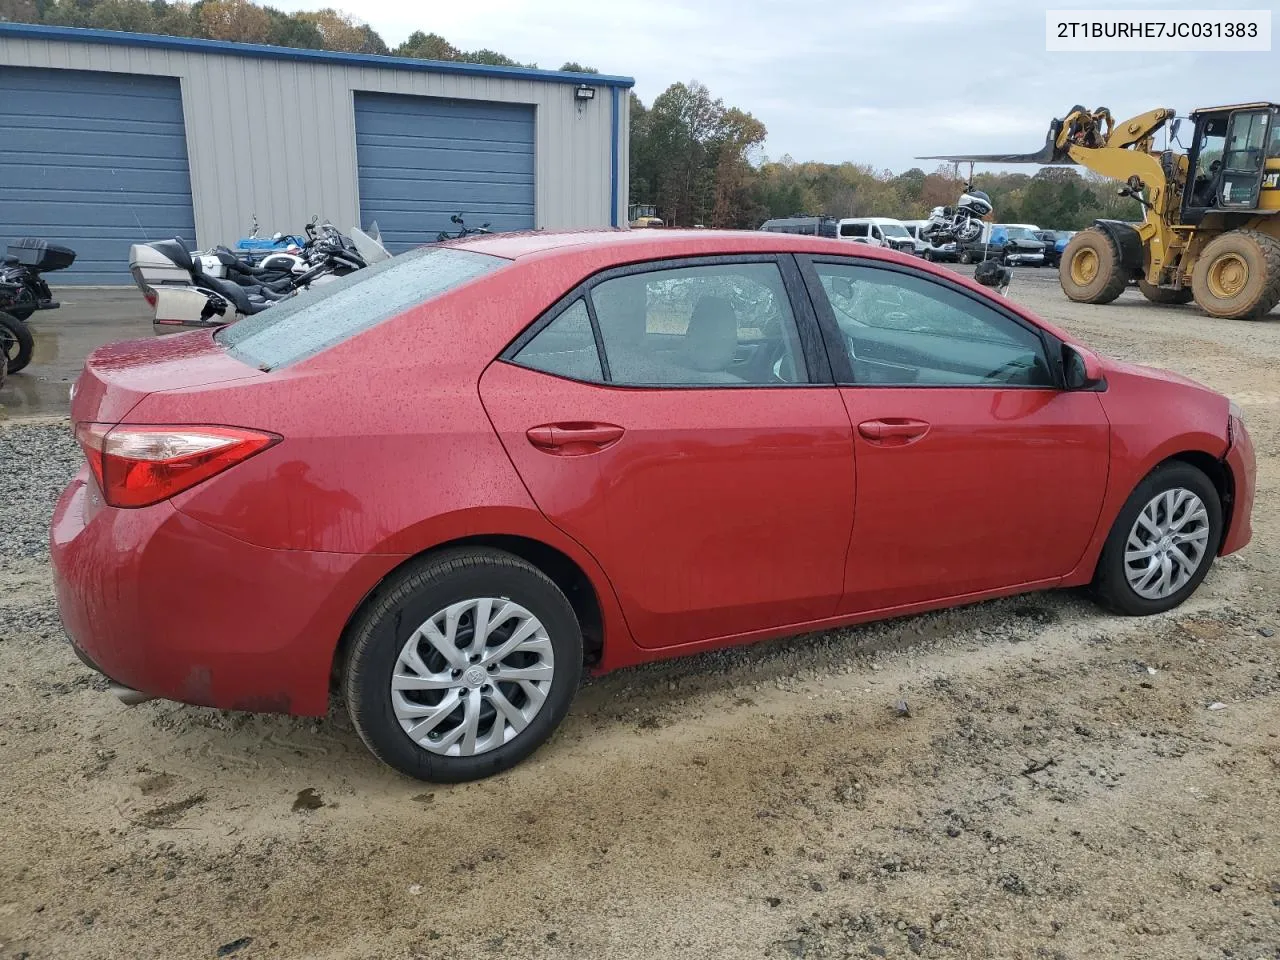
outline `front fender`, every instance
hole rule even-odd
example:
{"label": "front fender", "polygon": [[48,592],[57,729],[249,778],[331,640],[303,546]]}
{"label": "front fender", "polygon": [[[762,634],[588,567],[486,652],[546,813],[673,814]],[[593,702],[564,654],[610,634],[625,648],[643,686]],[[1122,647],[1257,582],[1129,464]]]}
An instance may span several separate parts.
{"label": "front fender", "polygon": [[1131,224],[1123,221],[1099,219],[1095,221],[1095,226],[1104,231],[1115,243],[1120,254],[1122,267],[1132,279],[1141,276],[1145,268],[1145,260],[1143,244],[1137,229]]}

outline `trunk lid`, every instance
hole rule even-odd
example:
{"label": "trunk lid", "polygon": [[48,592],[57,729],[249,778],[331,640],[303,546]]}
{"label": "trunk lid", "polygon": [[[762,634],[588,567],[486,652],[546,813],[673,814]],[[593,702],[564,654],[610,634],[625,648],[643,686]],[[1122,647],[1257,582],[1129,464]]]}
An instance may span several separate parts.
{"label": "trunk lid", "polygon": [[152,393],[266,376],[259,371],[228,354],[213,338],[213,331],[195,331],[190,333],[110,344],[92,352],[75,386],[71,411],[73,422],[120,423],[144,397]]}

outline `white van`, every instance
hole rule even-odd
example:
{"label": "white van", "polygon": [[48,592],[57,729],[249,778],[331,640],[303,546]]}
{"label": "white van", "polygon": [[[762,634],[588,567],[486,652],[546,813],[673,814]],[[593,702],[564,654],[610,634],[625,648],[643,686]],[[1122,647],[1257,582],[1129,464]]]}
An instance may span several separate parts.
{"label": "white van", "polygon": [[929,222],[926,220],[909,220],[907,221],[901,221],[903,225],[915,242],[915,251],[917,255],[922,256],[930,249],[932,245],[920,235]]}
{"label": "white van", "polygon": [[909,254],[916,254],[916,242],[901,221],[891,218],[871,217],[841,219],[837,226],[837,238],[877,246],[887,247]]}

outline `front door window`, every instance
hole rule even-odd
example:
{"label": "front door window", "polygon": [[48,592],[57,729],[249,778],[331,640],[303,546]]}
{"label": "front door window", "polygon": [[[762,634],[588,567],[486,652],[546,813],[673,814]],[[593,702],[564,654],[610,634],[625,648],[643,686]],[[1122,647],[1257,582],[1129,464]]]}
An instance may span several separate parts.
{"label": "front door window", "polygon": [[1222,180],[1219,198],[1221,206],[1251,208],[1256,206],[1269,129],[1270,110],[1236,112],[1231,116],[1222,162]]}

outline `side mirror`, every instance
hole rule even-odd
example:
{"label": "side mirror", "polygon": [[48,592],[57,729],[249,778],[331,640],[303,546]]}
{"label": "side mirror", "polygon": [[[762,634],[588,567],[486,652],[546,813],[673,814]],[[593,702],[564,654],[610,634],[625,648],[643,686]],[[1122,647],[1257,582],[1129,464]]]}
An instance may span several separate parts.
{"label": "side mirror", "polygon": [[1066,388],[1070,390],[1094,390],[1105,384],[1105,373],[1099,358],[1091,352],[1079,346],[1063,344],[1063,364]]}
{"label": "side mirror", "polygon": [[1182,118],[1174,118],[1170,127],[1170,139],[1176,142],[1182,121]]}

